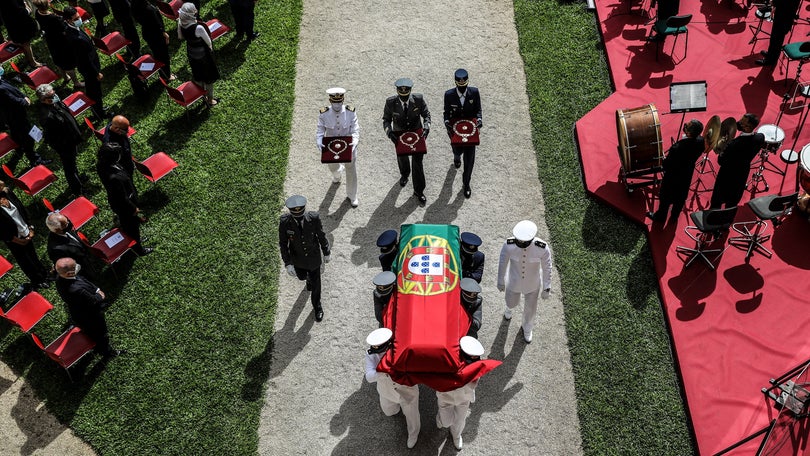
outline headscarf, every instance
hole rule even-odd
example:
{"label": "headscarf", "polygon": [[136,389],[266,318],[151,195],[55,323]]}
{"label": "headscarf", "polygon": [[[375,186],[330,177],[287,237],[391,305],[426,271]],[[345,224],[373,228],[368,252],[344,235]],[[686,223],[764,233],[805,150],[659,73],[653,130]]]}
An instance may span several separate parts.
{"label": "headscarf", "polygon": [[198,11],[193,3],[184,3],[181,7],[179,11],[179,22],[181,27],[184,28],[194,24],[197,22],[197,15]]}

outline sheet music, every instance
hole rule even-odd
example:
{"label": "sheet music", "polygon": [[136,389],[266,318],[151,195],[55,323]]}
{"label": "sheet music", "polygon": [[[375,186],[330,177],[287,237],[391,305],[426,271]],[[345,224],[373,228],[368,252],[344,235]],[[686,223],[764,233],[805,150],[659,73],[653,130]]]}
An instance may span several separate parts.
{"label": "sheet music", "polygon": [[71,112],[75,112],[85,105],[85,101],[80,98],[73,103],[68,107]]}
{"label": "sheet music", "polygon": [[214,22],[214,23],[210,25],[209,29],[212,33],[213,32],[217,30],[221,27],[221,23],[219,22]]}
{"label": "sheet music", "polygon": [[706,92],[706,81],[699,81],[694,83],[672,84],[670,87],[670,111],[675,112],[706,110],[707,105]]}
{"label": "sheet music", "polygon": [[108,248],[112,248],[119,243],[124,240],[124,239],[123,235],[119,232],[116,233],[105,240],[105,244],[106,244]]}
{"label": "sheet music", "polygon": [[143,72],[147,72],[152,70],[155,66],[156,65],[152,62],[144,62],[140,64],[139,70]]}
{"label": "sheet music", "polygon": [[34,139],[37,143],[41,141],[43,138],[43,131],[35,125],[34,124],[28,134],[30,137]]}

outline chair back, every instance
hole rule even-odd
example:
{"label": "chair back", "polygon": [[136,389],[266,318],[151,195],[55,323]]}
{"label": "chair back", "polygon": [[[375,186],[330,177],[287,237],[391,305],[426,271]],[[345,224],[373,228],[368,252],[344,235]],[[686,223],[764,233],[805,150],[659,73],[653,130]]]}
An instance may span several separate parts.
{"label": "chair back", "polygon": [[7,132],[0,132],[0,158],[1,158],[12,151],[18,148],[18,146]]}
{"label": "chair back", "polygon": [[41,340],[36,334],[32,333],[30,333],[30,334],[35,345],[44,351],[45,350],[45,346]]}
{"label": "chair back", "polygon": [[705,221],[706,227],[705,231],[714,231],[728,228],[733,224],[738,208],[736,205],[735,207],[723,209],[710,209],[706,211],[706,216]]}
{"label": "chair back", "polygon": [[810,53],[810,41],[805,41],[804,43],[803,41],[799,47],[799,52],[804,53]]}
{"label": "chair back", "polygon": [[781,214],[783,212],[796,203],[798,199],[798,192],[792,194],[778,197],[775,198],[771,201],[768,209],[772,212],[777,212]]}
{"label": "chair back", "polygon": [[56,212],[56,211],[53,205],[47,198],[43,198],[43,205],[51,212]]}
{"label": "chair back", "polygon": [[137,170],[143,175],[148,178],[153,178],[153,176],[150,169],[145,165],[141,162],[138,161],[133,158],[134,165]]}
{"label": "chair back", "polygon": [[27,193],[32,191],[27,184],[21,180],[15,177],[10,169],[6,164],[2,164],[2,168],[4,172],[12,184]]}
{"label": "chair back", "polygon": [[669,28],[679,28],[684,27],[689,24],[692,18],[692,14],[685,14],[687,15],[670,16],[666,21],[666,26]]}

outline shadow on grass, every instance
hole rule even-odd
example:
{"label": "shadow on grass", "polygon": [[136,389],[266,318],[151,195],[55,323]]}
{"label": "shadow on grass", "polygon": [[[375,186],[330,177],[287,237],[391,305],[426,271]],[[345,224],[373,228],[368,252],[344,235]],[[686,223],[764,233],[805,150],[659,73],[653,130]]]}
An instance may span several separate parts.
{"label": "shadow on grass", "polygon": [[402,191],[411,192],[406,188],[399,187],[398,182],[393,184],[378,207],[373,212],[365,226],[357,228],[352,235],[351,244],[358,247],[351,253],[351,260],[354,265],[361,265],[371,262],[373,268],[378,265],[377,260],[379,251],[376,245],[376,240],[380,233],[388,229],[394,229],[398,231],[401,224],[406,220],[408,215],[418,206],[415,198],[409,198],[399,209],[395,205],[398,196]]}
{"label": "shadow on grass", "polygon": [[267,343],[265,350],[253,358],[249,360],[245,368],[245,375],[249,380],[243,385],[241,395],[243,400],[249,402],[256,401],[262,397],[263,387],[268,379],[281,374],[292,361],[301,349],[310,341],[311,337],[309,333],[314,323],[314,319],[311,314],[307,314],[304,323],[299,329],[295,329],[297,321],[304,312],[310,296],[309,292],[302,290],[293,305],[282,328],[276,331]]}
{"label": "shadow on grass", "polygon": [[635,247],[642,233],[636,226],[629,221],[621,217],[616,217],[612,209],[589,198],[582,223],[582,236],[583,244],[588,250],[602,252],[610,252],[625,255],[630,253]]}
{"label": "shadow on grass", "polygon": [[626,290],[627,299],[635,310],[642,310],[646,308],[650,301],[649,299],[651,295],[656,295],[658,289],[655,269],[652,262],[652,258],[647,244],[632,260],[627,271]]}
{"label": "shadow on grass", "polygon": [[166,151],[175,158],[173,154],[175,154],[184,149],[187,142],[200,127],[207,122],[211,114],[210,109],[205,106],[203,102],[198,102],[187,110],[177,105],[172,104],[177,111],[177,115],[171,120],[163,125],[161,129],[150,137],[146,142],[152,151]]}

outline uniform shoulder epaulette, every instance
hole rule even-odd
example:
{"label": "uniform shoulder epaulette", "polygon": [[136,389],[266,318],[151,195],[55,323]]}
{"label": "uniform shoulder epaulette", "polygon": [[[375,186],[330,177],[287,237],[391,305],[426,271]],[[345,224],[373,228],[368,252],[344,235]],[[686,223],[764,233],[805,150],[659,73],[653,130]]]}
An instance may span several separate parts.
{"label": "uniform shoulder epaulette", "polygon": [[355,112],[356,108],[352,105],[345,105],[346,110],[353,112]]}
{"label": "uniform shoulder epaulette", "polygon": [[329,109],[329,107],[323,107],[321,108],[320,108],[319,112],[322,114],[328,111]]}
{"label": "uniform shoulder epaulette", "polygon": [[315,211],[307,211],[305,214],[307,220],[315,220],[319,219],[319,213]]}
{"label": "uniform shoulder epaulette", "polygon": [[283,223],[287,222],[290,218],[291,216],[292,215],[288,212],[281,214],[280,221]]}
{"label": "uniform shoulder epaulette", "polygon": [[515,244],[516,240],[514,237],[509,237],[511,238],[507,238],[506,243],[509,244]]}
{"label": "uniform shoulder epaulette", "polygon": [[534,242],[535,245],[541,248],[545,248],[547,244],[544,242],[538,239]]}

